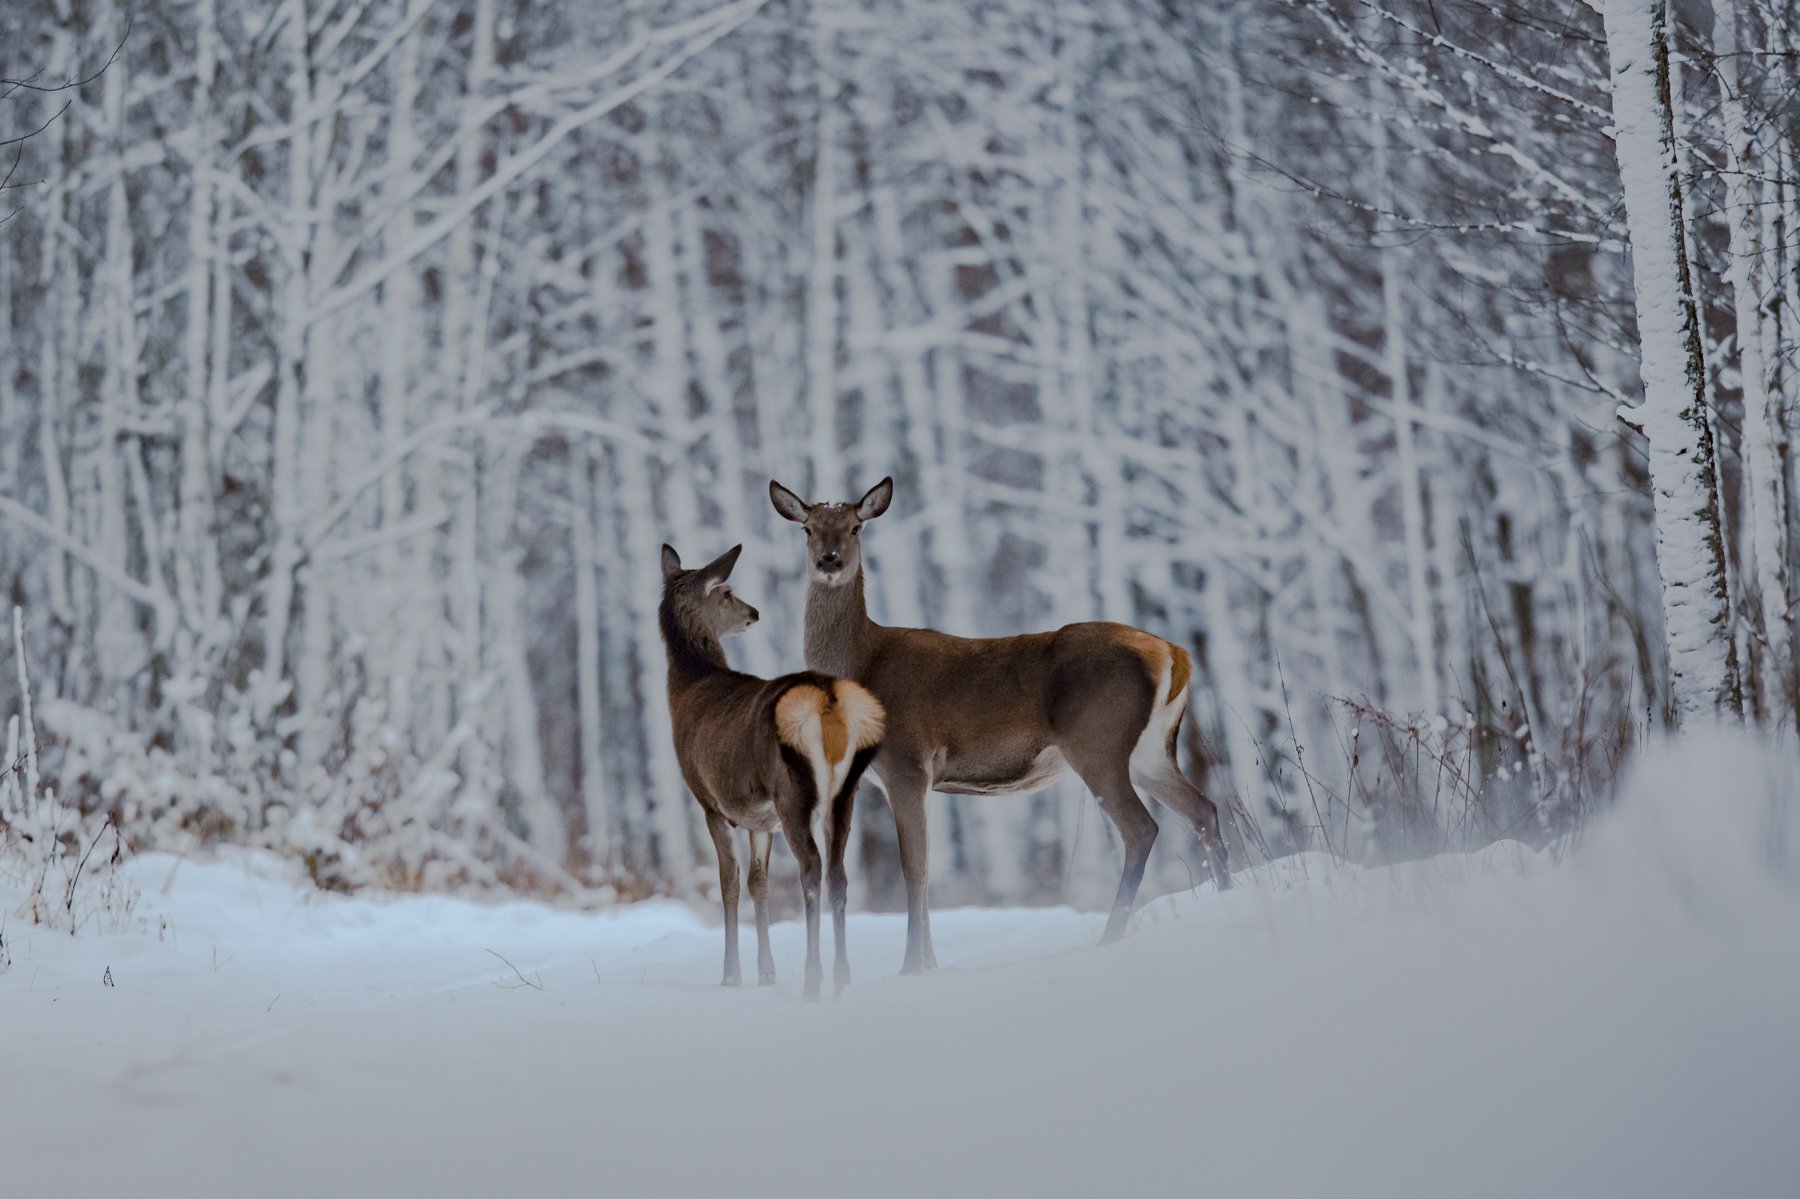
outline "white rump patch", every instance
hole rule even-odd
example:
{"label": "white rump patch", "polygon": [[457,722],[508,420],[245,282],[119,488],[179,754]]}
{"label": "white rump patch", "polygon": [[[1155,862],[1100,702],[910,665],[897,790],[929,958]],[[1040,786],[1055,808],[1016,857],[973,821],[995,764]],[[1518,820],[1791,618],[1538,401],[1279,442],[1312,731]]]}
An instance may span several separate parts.
{"label": "white rump patch", "polygon": [[1169,732],[1181,719],[1188,702],[1187,688],[1177,695],[1170,695],[1174,662],[1172,655],[1158,680],[1157,691],[1150,716],[1132,751],[1129,767],[1134,784],[1146,779],[1156,779],[1166,774],[1169,768],[1169,756],[1166,749]]}
{"label": "white rump patch", "polygon": [[[776,715],[778,734],[785,743],[805,754],[812,769],[822,809],[845,783],[856,753],[879,743],[885,724],[885,711],[869,691],[844,679],[832,683],[834,702],[828,704],[826,695],[818,686],[803,684],[794,688],[778,703]],[[827,744],[841,740],[842,746],[837,760],[833,761]],[[834,727],[826,729],[828,719]]]}

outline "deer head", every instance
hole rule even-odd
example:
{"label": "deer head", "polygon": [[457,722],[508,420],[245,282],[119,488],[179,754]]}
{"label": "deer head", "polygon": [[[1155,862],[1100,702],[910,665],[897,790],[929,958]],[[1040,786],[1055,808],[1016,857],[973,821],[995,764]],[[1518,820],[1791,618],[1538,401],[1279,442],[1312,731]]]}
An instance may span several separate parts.
{"label": "deer head", "polygon": [[770,484],[770,497],[775,510],[786,519],[804,525],[807,537],[809,577],[814,581],[830,586],[842,585],[856,578],[861,568],[860,532],[863,525],[886,511],[892,499],[893,482],[890,476],[878,483],[854,503],[808,503],[774,480]]}
{"label": "deer head", "polygon": [[662,548],[662,566],[665,601],[672,611],[678,626],[692,636],[702,639],[716,639],[742,631],[760,619],[757,610],[734,595],[727,581],[743,547],[735,546],[706,565],[694,570],[683,570],[678,552],[665,543]]}

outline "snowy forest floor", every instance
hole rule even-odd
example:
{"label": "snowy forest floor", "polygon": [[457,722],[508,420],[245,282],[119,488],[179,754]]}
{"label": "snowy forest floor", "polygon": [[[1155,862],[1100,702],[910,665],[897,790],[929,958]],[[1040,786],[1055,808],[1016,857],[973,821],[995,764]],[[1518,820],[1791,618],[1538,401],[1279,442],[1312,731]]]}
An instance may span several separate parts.
{"label": "snowy forest floor", "polygon": [[0,977],[0,1174],[7,1193],[171,1195],[509,1194],[751,1194],[1794,1195],[1800,1177],[1800,827],[1793,764],[1728,742],[1664,754],[1581,844],[1558,856],[1504,844],[1481,854],[1364,871],[1312,855],[1242,873],[1235,892],[1177,894],[1148,903],[1128,941],[1096,950],[1102,916],[1065,910],[942,910],[933,920],[942,970],[925,978],[898,978],[904,919],[853,913],[850,930],[856,981],[840,1002],[799,1002],[800,926],[776,927],[777,987],[719,988],[720,932],[702,913],[662,901],[596,913],[428,896],[346,897],[314,892],[275,858],[238,855],[208,862],[151,856],[132,863],[151,933],[70,938],[10,925],[11,969]]}

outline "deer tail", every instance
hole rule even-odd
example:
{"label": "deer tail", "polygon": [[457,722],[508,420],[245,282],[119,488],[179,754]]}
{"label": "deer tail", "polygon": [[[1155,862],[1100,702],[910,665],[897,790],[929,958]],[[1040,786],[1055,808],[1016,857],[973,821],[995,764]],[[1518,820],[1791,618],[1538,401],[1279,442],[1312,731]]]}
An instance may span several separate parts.
{"label": "deer tail", "polygon": [[800,683],[790,688],[777,703],[775,713],[776,730],[779,740],[807,760],[813,767],[822,803],[828,803],[845,781],[856,753],[879,745],[885,726],[885,711],[870,691],[851,681],[839,679],[822,684]]}

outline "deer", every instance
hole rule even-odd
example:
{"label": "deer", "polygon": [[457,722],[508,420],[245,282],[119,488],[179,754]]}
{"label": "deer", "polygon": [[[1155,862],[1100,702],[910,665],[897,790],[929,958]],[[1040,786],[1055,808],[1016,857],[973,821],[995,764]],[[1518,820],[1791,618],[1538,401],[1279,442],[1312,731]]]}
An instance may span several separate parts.
{"label": "deer", "polygon": [[821,857],[811,829],[815,813],[824,812],[835,950],[834,979],[838,996],[850,982],[846,930],[848,885],[844,862],[856,787],[881,744],[885,714],[870,692],[853,682],[807,670],[767,680],[730,669],[720,639],[751,627],[760,617],[756,609],[735,595],[727,581],[743,548],[739,544],[699,569],[684,570],[677,550],[662,546],[663,591],[658,620],[668,659],[668,699],[675,749],[683,779],[702,809],[718,858],[725,930],[723,986],[741,986],[738,926],[740,876],[733,834],[737,827],[749,831],[749,885],[757,923],[759,985],[775,983],[767,903],[767,878],[774,830],[781,830],[800,868],[807,943],[803,998],[818,1000],[822,982],[819,912]]}
{"label": "deer", "polygon": [[1045,632],[994,638],[966,638],[928,629],[881,626],[868,617],[861,546],[863,525],[887,512],[894,492],[890,476],[853,502],[810,503],[771,479],[770,499],[778,515],[805,527],[807,585],[804,621],[804,660],[808,669],[853,680],[869,690],[887,713],[884,739],[871,764],[894,817],[908,902],[907,940],[902,974],[917,974],[937,966],[930,928],[925,797],[928,791],[967,795],[1018,793],[1040,789],[1072,769],[1117,828],[1124,846],[1124,869],[1100,943],[1111,943],[1125,934],[1159,825],[1139,796],[1138,787],[1186,819],[1198,834],[1217,888],[1231,887],[1228,859],[1215,806],[1181,771],[1175,755],[1192,679],[1191,658],[1181,646],[1125,624],[1083,621]]}

